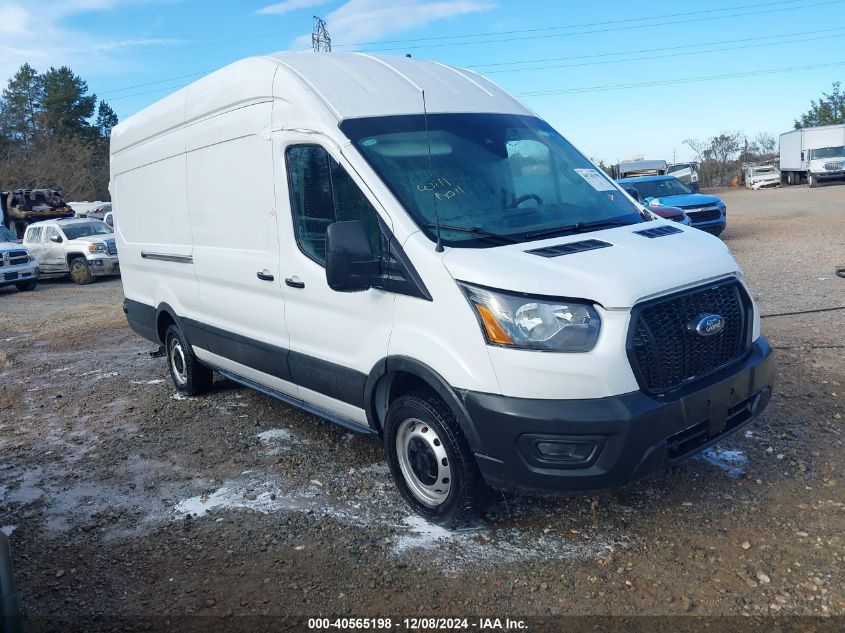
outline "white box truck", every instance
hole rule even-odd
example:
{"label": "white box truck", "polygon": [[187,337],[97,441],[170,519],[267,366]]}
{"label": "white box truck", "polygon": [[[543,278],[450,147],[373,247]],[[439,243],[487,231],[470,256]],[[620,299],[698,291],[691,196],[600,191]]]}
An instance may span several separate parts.
{"label": "white box truck", "polygon": [[782,181],[790,185],[799,185],[802,179],[806,179],[810,187],[815,187],[820,181],[845,177],[845,123],[818,127],[796,129],[780,135],[780,161],[779,165]]}
{"label": "white box truck", "polygon": [[352,53],[274,55],[245,59],[211,74],[118,124],[111,137],[111,182],[128,322],[136,332],[163,347],[175,389],[193,395],[209,388],[215,372],[382,442],[393,478],[408,504],[427,518],[450,526],[474,519],[487,486],[532,491],[612,487],[672,465],[735,432],[766,408],[775,376],[771,349],[760,331],[759,312],[725,243],[703,231],[660,219],[632,199],[535,113],[483,76],[435,62]]}

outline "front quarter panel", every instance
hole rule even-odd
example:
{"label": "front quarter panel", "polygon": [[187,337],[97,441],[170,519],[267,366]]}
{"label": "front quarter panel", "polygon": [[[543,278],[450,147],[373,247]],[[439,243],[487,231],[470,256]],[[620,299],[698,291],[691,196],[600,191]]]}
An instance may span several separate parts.
{"label": "front quarter panel", "polygon": [[500,393],[499,383],[492,368],[484,338],[472,309],[461,291],[442,263],[442,254],[435,253],[435,245],[421,233],[415,233],[402,245],[432,296],[433,301],[397,294],[395,305],[395,322],[389,345],[389,355],[410,357],[423,363],[443,377],[453,388],[495,393]]}

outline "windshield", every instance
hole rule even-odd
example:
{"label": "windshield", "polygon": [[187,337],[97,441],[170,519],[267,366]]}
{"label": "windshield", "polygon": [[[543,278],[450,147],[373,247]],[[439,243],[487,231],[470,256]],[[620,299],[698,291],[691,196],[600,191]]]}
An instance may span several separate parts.
{"label": "windshield", "polygon": [[631,223],[643,221],[637,209],[607,178],[546,123],[536,118],[512,115],[467,113],[463,114],[433,114],[425,118],[422,114],[346,120],[340,125],[342,129],[424,232],[434,240],[436,214],[439,218],[443,243],[454,246],[490,246],[507,242],[517,242],[590,229],[590,224],[610,222]]}
{"label": "windshield", "polygon": [[18,238],[13,234],[11,230],[1,225],[0,226],[0,242],[16,242]]}
{"label": "windshield", "polygon": [[673,177],[659,180],[649,181],[641,181],[628,183],[624,183],[624,186],[631,186],[637,189],[642,199],[653,198],[658,198],[667,196],[693,194],[692,190],[679,180]]}
{"label": "windshield", "polygon": [[845,146],[840,146],[838,147],[832,147],[809,150],[809,159],[812,160],[821,159],[836,158],[845,156]]}
{"label": "windshield", "polygon": [[103,222],[97,221],[87,222],[87,223],[68,225],[63,226],[62,229],[69,241],[70,240],[86,237],[112,234],[112,228]]}

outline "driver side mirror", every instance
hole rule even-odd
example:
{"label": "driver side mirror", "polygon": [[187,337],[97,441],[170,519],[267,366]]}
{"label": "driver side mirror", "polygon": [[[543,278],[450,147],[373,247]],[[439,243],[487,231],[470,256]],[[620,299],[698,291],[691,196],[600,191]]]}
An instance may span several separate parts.
{"label": "driver side mirror", "polygon": [[336,222],[329,225],[326,232],[326,276],[329,287],[333,290],[341,292],[355,292],[367,290],[371,287],[371,276],[380,274],[379,263],[375,258],[362,222],[355,220]]}
{"label": "driver side mirror", "polygon": [[61,236],[57,235],[51,235],[49,239],[50,239],[51,242],[57,243],[61,243],[63,240]]}

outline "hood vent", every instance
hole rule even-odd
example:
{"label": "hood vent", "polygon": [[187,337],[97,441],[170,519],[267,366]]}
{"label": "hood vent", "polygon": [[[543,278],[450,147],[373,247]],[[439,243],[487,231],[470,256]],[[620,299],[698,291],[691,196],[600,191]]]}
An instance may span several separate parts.
{"label": "hood vent", "polygon": [[600,240],[592,239],[558,245],[537,249],[529,250],[525,252],[540,256],[550,258],[586,251],[598,249],[612,246],[611,244]]}
{"label": "hood vent", "polygon": [[650,238],[654,238],[683,232],[682,230],[672,226],[661,226],[651,229],[643,230],[633,232],[639,235]]}

